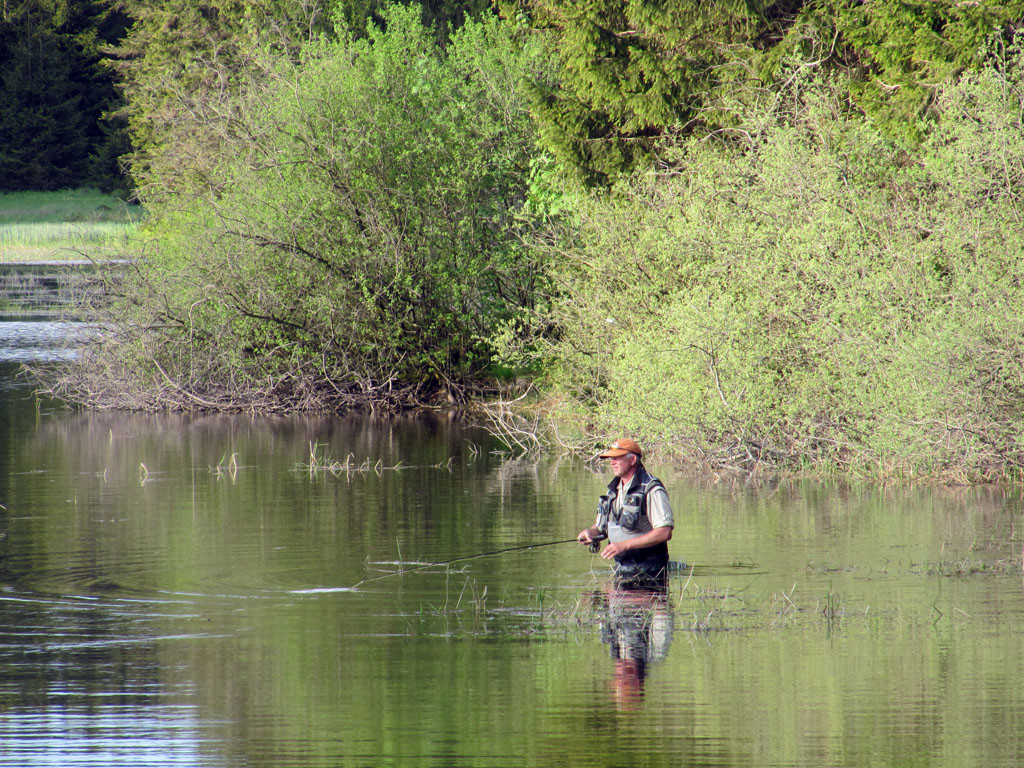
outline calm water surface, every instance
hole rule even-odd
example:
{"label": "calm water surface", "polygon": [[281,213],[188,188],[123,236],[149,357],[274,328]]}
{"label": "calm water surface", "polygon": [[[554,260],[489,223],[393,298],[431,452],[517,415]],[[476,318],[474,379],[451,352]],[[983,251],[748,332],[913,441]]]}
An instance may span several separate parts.
{"label": "calm water surface", "polygon": [[[577,462],[504,462],[485,433],[437,419],[184,417],[70,412],[33,396],[7,363],[0,376],[0,600],[0,764],[14,766],[763,766],[1016,766],[1023,763],[1024,597],[1020,568],[1021,490],[905,488],[694,480],[654,467],[666,480],[678,522],[671,555],[692,565],[675,576],[664,599],[610,590],[605,563],[574,544],[559,544],[410,571],[420,565],[508,547],[568,539],[589,522],[605,478]],[[62,357],[59,335],[37,328],[34,339],[0,326],[0,348],[38,350],[15,359]]]}

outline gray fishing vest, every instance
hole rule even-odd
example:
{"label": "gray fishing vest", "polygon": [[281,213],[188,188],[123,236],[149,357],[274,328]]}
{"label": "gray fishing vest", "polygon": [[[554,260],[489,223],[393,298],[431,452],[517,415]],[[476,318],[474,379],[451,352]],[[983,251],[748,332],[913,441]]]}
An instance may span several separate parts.
{"label": "gray fishing vest", "polygon": [[[648,493],[657,488],[664,488],[663,482],[648,473],[640,463],[622,499],[622,507],[616,511],[615,506],[620,479],[615,477],[608,485],[608,493],[600,497],[598,508],[598,528],[613,543],[637,537],[650,531],[653,527],[647,515],[646,504]],[[668,556],[667,542],[637,550],[631,550],[615,558],[620,563],[636,563],[652,559],[658,562],[667,562]]]}

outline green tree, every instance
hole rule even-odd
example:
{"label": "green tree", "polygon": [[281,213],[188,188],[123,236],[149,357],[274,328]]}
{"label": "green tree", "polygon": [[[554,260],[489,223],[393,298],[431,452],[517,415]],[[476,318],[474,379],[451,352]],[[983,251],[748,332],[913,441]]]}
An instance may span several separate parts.
{"label": "green tree", "polygon": [[202,114],[230,114],[231,126],[217,136],[221,152],[202,158],[203,168],[183,184],[180,173],[157,182],[183,191],[153,200],[146,258],[123,303],[114,307],[113,326],[123,331],[101,341],[89,371],[124,388],[105,390],[115,401],[187,407],[313,408],[369,402],[395,407],[439,396],[458,400],[490,372],[492,335],[532,302],[539,272],[517,240],[533,136],[521,84],[525,70],[544,62],[521,51],[510,26],[497,19],[466,23],[443,50],[419,20],[419,8],[395,6],[384,11],[384,28],[374,28],[366,39],[307,45],[299,58],[275,55],[261,62],[261,82],[245,83],[229,106],[219,101]]}
{"label": "green tree", "polygon": [[586,183],[602,185],[635,168],[654,149],[659,138],[671,133],[718,126],[718,118],[707,114],[717,94],[727,83],[752,80],[748,62],[753,54],[773,42],[772,36],[797,4],[783,0],[732,0],[710,3],[688,0],[616,2],[609,0],[525,0],[516,6],[506,5],[504,13],[528,20],[533,26],[546,31],[559,60],[559,81],[536,84],[536,109],[545,146],[572,175]]}
{"label": "green tree", "polygon": [[1019,55],[942,84],[919,146],[909,150],[849,109],[846,82],[813,77],[803,67],[790,72],[788,88],[762,112],[748,112],[743,145],[688,138],[677,143],[665,169],[636,176],[615,195],[589,195],[579,203],[571,226],[553,250],[557,285],[565,287],[553,306],[560,333],[550,338],[548,395],[563,442],[577,424],[581,443],[625,431],[677,458],[716,467],[838,470],[873,477],[927,476],[958,480],[1018,477],[1024,466],[1024,323],[1015,308],[1024,300],[1024,139],[1024,62]]}
{"label": "green tree", "polygon": [[[143,199],[152,201],[166,194],[178,194],[185,188],[208,183],[207,169],[224,149],[234,116],[228,113],[243,89],[263,78],[260,70],[272,55],[298,59],[303,46],[319,39],[333,39],[335,35],[365,37],[368,27],[383,24],[384,0],[134,0],[128,7],[133,23],[123,42],[112,50],[112,61],[128,103],[123,113],[132,139],[131,169]],[[445,40],[448,30],[481,13],[488,5],[482,0],[464,2],[440,1],[423,5],[422,20],[436,29],[437,40]]]}
{"label": "green tree", "polygon": [[781,61],[781,55],[792,51],[791,43],[810,59],[822,58],[829,67],[846,75],[853,101],[891,137],[913,144],[923,139],[921,116],[926,115],[942,85],[966,70],[976,70],[998,59],[1003,41],[1011,41],[1024,16],[1024,2],[1013,0],[1005,2],[963,2],[959,0],[819,0],[806,5],[789,31],[789,37],[776,50],[774,60]]}
{"label": "green tree", "polygon": [[[432,29],[438,41],[446,42],[451,31],[458,29],[469,19],[478,19],[492,12],[492,0],[425,0],[419,4],[414,0],[408,0],[409,5],[417,5],[422,9],[421,20],[425,26]],[[332,16],[348,32],[358,38],[366,34],[369,23],[378,24],[384,20],[383,12],[391,3],[387,0],[333,0],[330,7]]]}
{"label": "green tree", "polygon": [[6,45],[9,58],[0,71],[0,189],[9,190],[33,189],[59,189],[79,182],[85,174],[88,139],[82,113],[82,94],[72,81],[69,58],[62,49],[60,39],[44,29],[26,26],[10,30],[18,37]]}
{"label": "green tree", "polygon": [[111,51],[111,64],[117,74],[127,101],[123,113],[132,140],[131,172],[142,199],[151,203],[204,182],[203,169],[214,163],[232,115],[225,112],[245,83],[251,82],[252,69],[261,66],[268,51],[294,56],[304,43],[321,32],[329,22],[318,3],[217,0],[195,3],[184,0],[138,0],[130,6],[133,23],[125,39]]}
{"label": "green tree", "polygon": [[1024,2],[985,3],[936,0],[732,0],[710,3],[697,0],[630,0],[510,0],[502,4],[505,15],[522,20],[549,38],[560,67],[556,81],[535,83],[535,108],[544,147],[556,158],[565,174],[589,185],[604,186],[638,168],[647,167],[663,143],[682,135],[706,135],[745,123],[744,114],[776,98],[792,72],[791,64],[843,76],[850,94],[850,110],[868,115],[890,135],[911,143],[921,140],[919,117],[926,114],[939,84],[967,69],[976,70],[990,60],[999,40],[1010,40],[1024,16]]}

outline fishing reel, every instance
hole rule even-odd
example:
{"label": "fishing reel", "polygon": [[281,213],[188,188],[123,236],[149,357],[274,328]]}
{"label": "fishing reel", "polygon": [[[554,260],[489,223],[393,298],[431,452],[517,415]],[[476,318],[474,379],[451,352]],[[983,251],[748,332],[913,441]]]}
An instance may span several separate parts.
{"label": "fishing reel", "polygon": [[597,538],[593,538],[587,546],[591,553],[596,554],[600,551],[600,542],[604,540],[607,537],[603,535],[599,535]]}

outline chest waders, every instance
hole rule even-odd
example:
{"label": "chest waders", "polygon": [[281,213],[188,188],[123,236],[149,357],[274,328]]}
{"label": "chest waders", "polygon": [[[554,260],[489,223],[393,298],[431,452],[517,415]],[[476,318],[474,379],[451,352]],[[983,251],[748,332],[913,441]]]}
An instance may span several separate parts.
{"label": "chest waders", "polygon": [[[608,493],[600,497],[598,508],[598,528],[614,543],[638,537],[654,529],[647,514],[647,500],[650,492],[659,488],[664,489],[663,483],[648,473],[641,463],[622,497],[622,505],[617,505],[619,478],[613,479],[608,487]],[[668,571],[668,546],[666,541],[653,546],[629,550],[620,555],[616,555],[616,580],[641,586],[663,582]]]}

